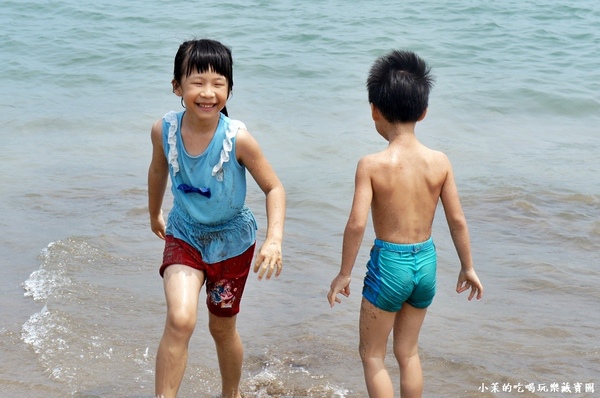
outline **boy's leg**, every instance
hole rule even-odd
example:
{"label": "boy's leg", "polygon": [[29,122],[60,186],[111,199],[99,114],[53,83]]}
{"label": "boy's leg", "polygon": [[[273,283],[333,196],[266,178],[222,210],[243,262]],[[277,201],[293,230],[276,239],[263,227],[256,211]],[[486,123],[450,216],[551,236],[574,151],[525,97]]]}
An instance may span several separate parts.
{"label": "boy's leg", "polygon": [[421,365],[418,350],[418,339],[421,327],[425,317],[427,309],[420,309],[404,303],[400,311],[396,313],[396,317],[394,327],[394,353],[400,368],[400,376],[401,398],[421,398],[423,390],[423,378]]}
{"label": "boy's leg", "polygon": [[175,264],[167,267],[163,275],[165,295],[167,304],[167,314],[164,332],[157,351],[155,378],[155,393],[157,397],[171,398],[176,396],[187,364],[188,344],[196,323],[198,300],[199,292],[204,281],[204,273],[188,266]]}
{"label": "boy's leg", "polygon": [[244,353],[242,343],[236,327],[236,323],[237,315],[229,317],[219,317],[209,312],[209,330],[215,342],[222,382],[222,398],[240,398],[239,386],[241,377],[243,358]]}
{"label": "boy's leg", "polygon": [[395,313],[382,310],[376,307],[363,297],[361,306],[359,326],[360,336],[359,351],[363,365],[365,380],[368,392],[370,398],[393,398],[393,385],[386,369],[384,361],[387,349],[387,340],[394,323]]}

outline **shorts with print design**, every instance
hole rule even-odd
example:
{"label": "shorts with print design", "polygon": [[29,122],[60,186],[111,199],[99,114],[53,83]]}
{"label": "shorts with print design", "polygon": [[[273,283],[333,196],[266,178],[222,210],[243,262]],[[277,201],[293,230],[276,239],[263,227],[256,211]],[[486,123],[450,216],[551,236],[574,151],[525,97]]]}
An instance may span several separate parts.
{"label": "shorts with print design", "polygon": [[364,280],[363,295],[370,303],[383,310],[393,312],[399,311],[405,302],[417,308],[426,308],[431,304],[436,291],[436,274],[437,260],[436,249],[431,237],[427,241],[413,244],[401,244],[391,243],[376,239],[371,251],[370,259],[367,265],[367,273]]}
{"label": "shorts with print design", "polygon": [[159,272],[162,277],[168,265],[179,264],[188,266],[203,272],[205,276],[207,297],[206,301],[208,309],[212,314],[222,317],[230,317],[235,315],[239,312],[241,300],[253,257],[255,244],[240,255],[215,263],[207,263],[203,261],[201,253],[185,241],[167,235],[163,255],[163,262]]}

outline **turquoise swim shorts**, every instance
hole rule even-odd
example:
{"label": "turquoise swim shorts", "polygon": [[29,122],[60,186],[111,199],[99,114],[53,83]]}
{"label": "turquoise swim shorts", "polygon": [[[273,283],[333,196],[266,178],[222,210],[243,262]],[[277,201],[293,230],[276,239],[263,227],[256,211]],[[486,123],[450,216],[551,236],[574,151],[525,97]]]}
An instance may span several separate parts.
{"label": "turquoise swim shorts", "polygon": [[400,244],[390,243],[376,239],[370,254],[370,259],[367,264],[367,272],[364,280],[363,295],[370,303],[383,310],[393,312],[399,311],[403,304],[405,302],[417,308],[426,308],[431,304],[436,290],[436,270],[437,262],[436,249],[431,237],[427,241],[414,244]]}

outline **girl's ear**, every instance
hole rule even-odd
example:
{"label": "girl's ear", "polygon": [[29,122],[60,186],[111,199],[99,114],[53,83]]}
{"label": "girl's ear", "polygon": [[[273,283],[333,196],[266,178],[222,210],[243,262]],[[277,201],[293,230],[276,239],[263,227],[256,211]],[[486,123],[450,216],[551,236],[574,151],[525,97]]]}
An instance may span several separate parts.
{"label": "girl's ear", "polygon": [[181,91],[181,87],[179,83],[174,79],[172,81],[173,93],[181,97],[182,95]]}

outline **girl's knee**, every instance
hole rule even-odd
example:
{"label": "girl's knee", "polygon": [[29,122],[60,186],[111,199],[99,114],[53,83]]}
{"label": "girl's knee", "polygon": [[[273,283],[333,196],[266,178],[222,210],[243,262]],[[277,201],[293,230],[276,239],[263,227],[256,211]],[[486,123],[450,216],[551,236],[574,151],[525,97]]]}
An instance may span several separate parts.
{"label": "girl's knee", "polygon": [[211,335],[216,342],[225,341],[229,340],[233,336],[237,333],[235,317],[219,317],[211,315],[209,321],[209,330]]}
{"label": "girl's knee", "polygon": [[196,314],[186,311],[169,311],[167,315],[167,328],[173,332],[178,334],[191,336],[194,330],[196,323]]}

